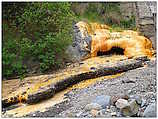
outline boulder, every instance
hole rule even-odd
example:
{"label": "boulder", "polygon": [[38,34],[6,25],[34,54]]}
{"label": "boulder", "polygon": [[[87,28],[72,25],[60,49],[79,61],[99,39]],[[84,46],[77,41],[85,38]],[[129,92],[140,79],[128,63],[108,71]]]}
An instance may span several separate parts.
{"label": "boulder", "polygon": [[144,117],[156,117],[156,112],[157,114],[156,109],[156,105],[157,104],[153,103],[149,105],[148,105],[143,114]]}
{"label": "boulder", "polygon": [[86,30],[80,30],[78,24],[75,24],[73,27],[73,41],[72,45],[71,45],[67,48],[66,53],[68,54],[72,61],[80,61],[85,58],[89,57],[90,52],[91,42],[92,38],[91,37]]}
{"label": "boulder", "polygon": [[123,99],[118,99],[116,103],[115,104],[117,108],[122,109],[125,107],[129,106],[129,104],[127,100]]}
{"label": "boulder", "polygon": [[91,109],[98,110],[102,109],[101,105],[100,105],[96,103],[89,103],[91,104],[87,104],[85,107],[85,110],[88,111],[93,110]]}
{"label": "boulder", "polygon": [[118,107],[121,111],[122,115],[127,116],[133,116],[137,114],[139,110],[139,106],[133,98],[129,103],[128,101],[123,99],[119,99],[116,103],[117,109]]}
{"label": "boulder", "polygon": [[105,95],[102,95],[98,96],[91,102],[96,103],[102,106],[102,108],[105,108],[110,105],[111,97],[112,96]]}

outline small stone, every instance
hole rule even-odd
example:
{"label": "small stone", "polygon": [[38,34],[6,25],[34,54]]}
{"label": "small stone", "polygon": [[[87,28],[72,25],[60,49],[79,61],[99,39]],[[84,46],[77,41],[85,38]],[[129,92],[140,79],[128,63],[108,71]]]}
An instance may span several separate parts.
{"label": "small stone", "polygon": [[74,114],[70,112],[70,113],[67,114],[68,117],[75,117],[75,115]]}
{"label": "small stone", "polygon": [[111,96],[105,95],[102,95],[98,96],[95,98],[96,99],[91,102],[96,103],[102,106],[102,108],[105,108],[110,105],[111,100]]}
{"label": "small stone", "polygon": [[122,94],[118,95],[119,98],[127,100],[129,99],[129,96],[128,95],[124,93],[125,94]]}
{"label": "small stone", "polygon": [[132,116],[136,114],[137,114],[137,113],[139,109],[139,107],[135,100],[136,99],[134,99],[129,102],[128,101],[123,99],[119,99],[116,103],[117,108],[119,108],[124,116]]}
{"label": "small stone", "polygon": [[128,101],[124,99],[118,99],[116,103],[115,104],[117,108],[121,109],[129,105]]}
{"label": "small stone", "polygon": [[143,114],[144,110],[140,108],[137,114],[138,117],[143,117]]}
{"label": "small stone", "polygon": [[132,79],[126,78],[128,79],[124,79],[123,78],[122,83],[135,83],[135,81],[136,80]]}
{"label": "small stone", "polygon": [[85,107],[85,110],[88,111],[93,110],[91,109],[100,110],[102,109],[101,105],[100,105],[96,103],[89,103],[91,104],[87,104]]}
{"label": "small stone", "polygon": [[136,96],[132,95],[131,94],[130,99],[135,99],[137,103],[137,104],[141,105],[142,101],[142,97],[138,95],[134,95]]}
{"label": "small stone", "polygon": [[114,105],[117,101],[119,98],[118,96],[112,96],[111,99],[111,105]]}
{"label": "small stone", "polygon": [[141,107],[145,106],[147,102],[146,101],[145,99],[142,99]]}
{"label": "small stone", "polygon": [[124,116],[132,116],[137,114],[139,109],[139,107],[135,100],[133,100],[129,102],[129,106],[124,107],[121,111]]}
{"label": "small stone", "polygon": [[84,117],[88,116],[89,114],[89,112],[84,112],[86,113],[82,113],[81,116]]}
{"label": "small stone", "polygon": [[77,113],[76,116],[77,117],[81,117],[79,116],[83,113],[81,111]]}
{"label": "small stone", "polygon": [[132,100],[129,102],[131,110],[133,114],[134,115],[138,113],[139,107],[137,103],[136,104],[136,100],[132,99],[134,100]]}
{"label": "small stone", "polygon": [[106,112],[110,112],[110,109],[106,109]]}
{"label": "small stone", "polygon": [[90,70],[96,70],[96,68],[95,67],[91,67]]}
{"label": "small stone", "polygon": [[110,108],[110,109],[112,112],[116,112],[117,110],[117,108],[116,107],[111,105]]}
{"label": "small stone", "polygon": [[149,102],[151,103],[155,103],[156,101],[157,100],[153,99]]}
{"label": "small stone", "polygon": [[34,118],[36,115],[37,114],[33,114]]}
{"label": "small stone", "polygon": [[117,101],[119,99],[124,99],[128,100],[129,98],[129,96],[125,94],[119,94],[121,95],[116,95],[111,97],[111,104],[114,105]]}
{"label": "small stone", "polygon": [[153,103],[149,105],[148,105],[143,114],[144,117],[156,117],[156,105],[157,104]]}
{"label": "small stone", "polygon": [[104,109],[100,110],[102,114],[105,114],[106,110],[107,109]]}
{"label": "small stone", "polygon": [[99,116],[98,115],[98,110],[96,110],[92,109],[90,112],[93,117]]}
{"label": "small stone", "polygon": [[116,116],[118,114],[116,112],[112,112],[111,115],[112,116]]}
{"label": "small stone", "polygon": [[122,115],[120,111],[118,111],[116,115],[118,117],[122,117]]}
{"label": "small stone", "polygon": [[132,92],[132,90],[128,90],[128,91],[129,96]]}

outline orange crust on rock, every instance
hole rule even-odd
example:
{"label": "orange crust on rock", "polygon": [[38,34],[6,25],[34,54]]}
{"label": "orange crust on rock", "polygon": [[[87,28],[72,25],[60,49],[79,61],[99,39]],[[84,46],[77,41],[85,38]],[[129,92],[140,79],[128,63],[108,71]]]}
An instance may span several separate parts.
{"label": "orange crust on rock", "polygon": [[139,33],[135,31],[129,30],[125,30],[121,32],[110,32],[109,29],[110,28],[109,26],[96,23],[91,23],[89,24],[85,22],[79,22],[78,24],[79,28],[86,30],[88,30],[89,35],[92,37],[91,48],[91,54],[90,52],[91,57],[93,57],[97,56],[97,52],[102,51],[100,52],[105,52],[110,50],[113,47],[118,47],[123,49],[124,51],[124,55],[130,58],[131,57],[142,56],[146,56],[151,57],[153,53],[152,43],[150,40],[143,36],[139,35]]}

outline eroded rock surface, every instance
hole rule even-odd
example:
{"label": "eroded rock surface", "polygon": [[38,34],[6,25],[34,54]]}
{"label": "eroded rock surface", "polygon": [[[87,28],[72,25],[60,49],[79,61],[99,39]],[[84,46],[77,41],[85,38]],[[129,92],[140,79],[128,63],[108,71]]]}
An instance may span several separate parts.
{"label": "eroded rock surface", "polygon": [[71,57],[77,60],[80,60],[85,59],[91,57],[95,57],[99,51],[101,52],[105,52],[109,51],[114,47],[122,48],[124,53],[127,57],[131,57],[144,55],[150,57],[152,56],[153,52],[152,43],[149,39],[145,37],[140,35],[138,32],[130,30],[124,30],[120,32],[111,32],[110,29],[112,29],[108,26],[104,24],[93,23],[89,23],[81,21],[74,25],[74,38],[73,45],[69,47],[67,52],[71,55]]}

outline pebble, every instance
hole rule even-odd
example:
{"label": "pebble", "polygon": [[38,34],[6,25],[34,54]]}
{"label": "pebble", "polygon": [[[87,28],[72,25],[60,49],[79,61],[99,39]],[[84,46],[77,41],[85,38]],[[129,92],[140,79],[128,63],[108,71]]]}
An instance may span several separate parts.
{"label": "pebble", "polygon": [[144,109],[140,108],[137,114],[138,117],[143,117],[143,115]]}
{"label": "pebble", "polygon": [[103,117],[105,118],[108,117],[112,117],[111,114],[112,113],[106,112],[105,113]]}
{"label": "pebble", "polygon": [[141,107],[145,106],[147,102],[145,99],[142,99]]}
{"label": "pebble", "polygon": [[137,104],[141,105],[142,101],[142,97],[138,95],[132,95],[131,94],[130,99],[135,99],[137,103]]}
{"label": "pebble", "polygon": [[153,103],[149,105],[148,105],[143,114],[144,117],[156,117],[156,105],[157,104]]}
{"label": "pebble", "polygon": [[129,103],[128,101],[123,99],[119,99],[118,101],[117,99],[116,106],[118,108],[119,108],[124,116],[132,116],[138,113],[139,107],[139,105],[137,104],[135,99],[132,99]]}
{"label": "pebble", "polygon": [[94,117],[98,116],[98,112],[100,111],[92,109],[90,112],[93,117]]}
{"label": "pebble", "polygon": [[66,116],[70,117],[74,117],[76,116],[72,113],[70,112],[66,114],[68,115]]}
{"label": "pebble", "polygon": [[128,100],[129,98],[129,96],[125,94],[119,94],[121,95],[116,95],[111,97],[111,104],[114,105],[117,101],[119,99],[124,99]]}
{"label": "pebble", "polygon": [[127,79],[123,79],[122,82],[123,83],[133,83],[137,82],[133,79],[125,78]]}
{"label": "pebble", "polygon": [[102,114],[105,114],[106,110],[107,109],[104,109],[100,110]]}
{"label": "pebble", "polygon": [[81,117],[79,116],[83,113],[81,111],[77,113],[76,116],[77,117]]}
{"label": "pebble", "polygon": [[123,99],[118,99],[116,103],[115,104],[117,108],[121,109],[127,106],[129,106],[129,104],[127,100]]}
{"label": "pebble", "polygon": [[132,92],[132,90],[128,90],[128,91],[129,96]]}
{"label": "pebble", "polygon": [[116,116],[118,114],[116,112],[112,112],[111,115],[112,116]]}
{"label": "pebble", "polygon": [[100,105],[96,103],[89,103],[91,104],[87,104],[85,107],[85,110],[88,111],[93,110],[91,109],[100,110],[102,109],[101,105]]}
{"label": "pebble", "polygon": [[119,98],[118,96],[112,96],[111,99],[111,105],[115,105],[115,104]]}
{"label": "pebble", "polygon": [[105,108],[110,105],[111,97],[112,96],[105,95],[102,95],[98,96],[91,102],[96,103],[102,106],[102,108]]}
{"label": "pebble", "polygon": [[112,112],[116,112],[117,111],[116,107],[111,105],[110,108],[110,109]]}

